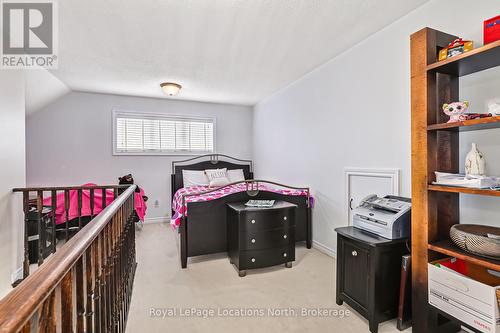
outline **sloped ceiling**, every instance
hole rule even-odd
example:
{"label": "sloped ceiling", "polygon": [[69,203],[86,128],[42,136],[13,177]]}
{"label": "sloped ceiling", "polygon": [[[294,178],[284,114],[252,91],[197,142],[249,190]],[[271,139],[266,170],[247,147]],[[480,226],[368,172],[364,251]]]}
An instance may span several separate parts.
{"label": "sloped ceiling", "polygon": [[194,0],[131,0],[113,1],[91,0],[59,0],[59,48],[59,69],[52,72],[74,90],[165,98],[159,87],[161,81],[176,81],[184,86],[178,98],[192,100],[252,105],[283,87],[421,5],[428,0]]}
{"label": "sloped ceiling", "polygon": [[31,69],[26,71],[25,72],[25,80],[26,90],[25,99],[26,115],[28,116],[42,109],[71,91],[69,87],[45,69]]}

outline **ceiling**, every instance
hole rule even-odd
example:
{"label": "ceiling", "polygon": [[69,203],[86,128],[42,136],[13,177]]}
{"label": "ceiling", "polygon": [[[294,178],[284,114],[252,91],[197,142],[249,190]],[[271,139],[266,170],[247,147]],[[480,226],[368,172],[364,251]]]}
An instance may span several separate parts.
{"label": "ceiling", "polygon": [[294,81],[315,68],[426,2],[427,0],[176,0],[84,0],[59,0],[59,69],[52,72],[73,90],[164,98],[159,85],[162,81],[175,81],[184,86],[177,99],[252,105]]}

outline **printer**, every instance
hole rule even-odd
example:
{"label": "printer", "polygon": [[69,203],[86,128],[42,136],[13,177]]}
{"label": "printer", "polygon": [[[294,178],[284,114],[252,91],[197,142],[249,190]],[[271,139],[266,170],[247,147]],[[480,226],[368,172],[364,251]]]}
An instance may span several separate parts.
{"label": "printer", "polygon": [[411,199],[407,198],[389,195],[381,198],[376,195],[370,195],[362,200],[359,206],[353,210],[353,225],[355,228],[362,229],[388,239],[397,239],[410,237],[411,223]]}

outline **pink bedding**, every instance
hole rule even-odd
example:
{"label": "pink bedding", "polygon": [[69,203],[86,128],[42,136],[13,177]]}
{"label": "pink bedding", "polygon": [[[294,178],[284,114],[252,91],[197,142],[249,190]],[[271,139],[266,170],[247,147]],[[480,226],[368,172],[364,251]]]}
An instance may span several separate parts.
{"label": "pink bedding", "polygon": [[[171,226],[176,229],[180,224],[182,217],[187,215],[187,203],[214,200],[235,193],[244,192],[248,189],[245,183],[238,184],[222,187],[215,191],[210,193],[191,196],[187,196],[185,202],[186,203],[184,207],[182,205],[182,199],[184,195],[201,193],[206,191],[215,189],[207,186],[195,186],[187,188],[180,188],[175,194],[173,200],[173,209],[175,213],[171,220]],[[259,182],[258,187],[259,190],[294,196],[308,196],[308,192],[304,190],[287,189],[275,187],[265,184],[260,184]]]}
{"label": "pink bedding", "polygon": [[[56,224],[60,224],[66,222],[66,214],[64,202],[64,192],[60,192],[56,197]],[[134,203],[135,201],[135,209],[140,220],[143,222],[147,208],[146,204],[143,199],[144,192],[141,188],[139,193],[135,191]],[[70,203],[68,216],[69,220],[79,217],[78,204],[78,190],[69,190],[69,201]],[[90,199],[90,190],[82,190],[82,209],[81,216],[91,216]],[[97,188],[94,192],[94,216],[98,214],[103,210],[102,203],[102,190]],[[114,201],[114,192],[111,188],[106,191],[106,207]],[[47,206],[51,206],[52,202],[51,196],[43,200],[43,205]],[[97,186],[94,184],[90,183],[82,186]]]}

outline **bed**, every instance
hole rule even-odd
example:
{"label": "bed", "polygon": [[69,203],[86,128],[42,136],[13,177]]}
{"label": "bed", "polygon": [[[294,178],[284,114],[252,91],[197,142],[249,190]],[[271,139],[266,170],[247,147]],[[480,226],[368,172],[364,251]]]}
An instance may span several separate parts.
{"label": "bed", "polygon": [[[74,221],[80,217],[93,217],[97,215],[106,207],[112,203],[120,192],[119,188],[116,194],[113,188],[106,189],[96,188],[92,194],[90,188],[99,186],[93,183],[88,183],[81,186],[83,189],[81,193],[77,190],[69,190],[67,194],[67,204],[65,200],[66,192],[61,192],[56,195],[55,202],[55,217],[56,225],[64,224],[66,220],[70,221]],[[144,200],[144,191],[140,189],[134,195],[134,202],[135,212],[139,220],[143,221],[145,217],[147,206]],[[51,207],[52,203],[52,197],[48,197],[43,200],[43,206]],[[103,190],[105,193],[103,198]]]}
{"label": "bed", "polygon": [[[312,247],[312,227],[311,214],[312,200],[309,189],[285,185],[270,181],[253,179],[253,164],[251,160],[244,160],[220,154],[209,154],[181,161],[172,161],[171,189],[172,199],[172,226],[178,230],[180,251],[181,267],[186,269],[188,257],[191,257],[227,251],[226,204],[233,202],[244,202],[251,199],[270,200],[283,200],[293,203],[298,206],[296,213],[296,242],[306,242],[307,249]],[[199,188],[194,190],[184,189],[183,178],[183,170],[194,170],[219,169],[223,168],[230,170],[242,169],[245,180],[235,182],[225,186],[216,188]]]}

